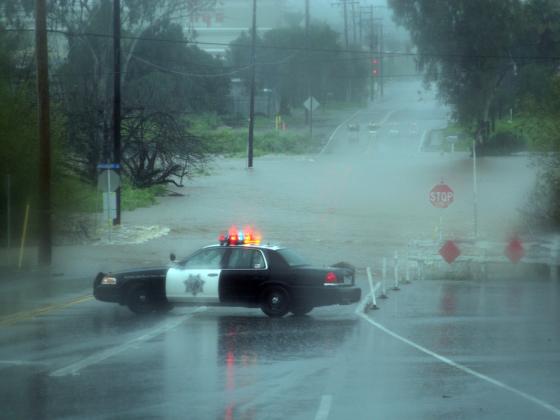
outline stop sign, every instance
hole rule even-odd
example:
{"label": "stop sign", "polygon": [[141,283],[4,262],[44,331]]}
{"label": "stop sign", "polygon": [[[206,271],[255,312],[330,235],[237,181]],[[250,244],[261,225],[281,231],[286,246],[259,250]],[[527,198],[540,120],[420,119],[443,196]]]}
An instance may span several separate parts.
{"label": "stop sign", "polygon": [[454,193],[452,189],[446,184],[442,182],[433,187],[429,194],[430,201],[434,207],[441,208],[446,208],[453,202],[454,198]]}

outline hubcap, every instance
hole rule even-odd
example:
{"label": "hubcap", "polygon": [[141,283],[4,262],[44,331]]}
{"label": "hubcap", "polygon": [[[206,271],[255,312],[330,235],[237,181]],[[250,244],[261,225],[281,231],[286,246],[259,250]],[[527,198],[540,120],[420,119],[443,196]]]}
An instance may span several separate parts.
{"label": "hubcap", "polygon": [[276,296],[273,296],[271,300],[272,305],[277,306],[280,302],[280,297]]}

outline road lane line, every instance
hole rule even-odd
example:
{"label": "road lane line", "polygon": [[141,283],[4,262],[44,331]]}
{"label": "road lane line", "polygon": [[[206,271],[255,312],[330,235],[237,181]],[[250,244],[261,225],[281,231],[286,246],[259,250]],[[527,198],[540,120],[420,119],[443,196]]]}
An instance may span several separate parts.
{"label": "road lane line", "polygon": [[356,117],[359,113],[363,111],[364,110],[358,110],[348,118],[345,120],[334,129],[330,136],[328,141],[319,153],[319,155],[323,154],[326,149],[330,144],[339,128],[341,127],[349,121]]}
{"label": "road lane line", "polygon": [[332,401],[332,396],[330,395],[323,395],[316,415],[314,420],[325,420],[328,418]]}
{"label": "road lane line", "polygon": [[45,314],[55,310],[61,309],[78,304],[89,301],[93,300],[93,295],[85,295],[63,303],[50,305],[27,311],[20,312],[10,315],[0,317],[0,326],[6,326],[11,325],[20,321],[28,320],[33,318],[39,315]]}
{"label": "road lane line", "polygon": [[[334,129],[329,138],[329,139],[325,145],[321,150],[318,155],[322,155],[327,148],[330,144],[334,137],[337,131],[344,125],[348,122],[355,118],[360,112],[367,112],[367,110],[358,110],[348,118],[345,120]],[[396,109],[388,112],[382,119],[382,120],[378,123],[382,125],[386,123],[386,121],[397,111]]]}
{"label": "road lane line", "polygon": [[141,343],[147,341],[175,328],[198,312],[206,311],[206,307],[198,307],[194,311],[166,323],[139,337],[133,339],[121,345],[102,351],[73,363],[62,368],[56,370],[49,373],[49,376],[54,377],[61,377],[71,375],[77,375],[83,369],[101,362],[111,357],[119,354],[137,346]]}
{"label": "road lane line", "polygon": [[0,366],[4,365],[11,366],[32,366],[36,365],[43,366],[47,364],[44,362],[39,362],[20,360],[0,360]]}
{"label": "road lane line", "polygon": [[419,143],[418,150],[419,153],[423,151],[425,140],[426,142],[427,135],[429,130],[425,129],[427,130],[424,130]]}
{"label": "road lane line", "polygon": [[547,410],[560,417],[560,409],[542,400],[537,398],[497,380],[476,371],[438,354],[412,341],[405,338],[374,321],[363,313],[359,313],[355,312],[373,326],[400,341],[446,364],[498,387],[508,391],[533,403],[542,408]]}

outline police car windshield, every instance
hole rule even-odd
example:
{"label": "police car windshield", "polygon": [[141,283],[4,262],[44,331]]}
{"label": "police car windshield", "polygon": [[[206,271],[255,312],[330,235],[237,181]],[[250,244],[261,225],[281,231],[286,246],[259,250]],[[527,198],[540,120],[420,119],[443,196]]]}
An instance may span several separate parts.
{"label": "police car windshield", "polygon": [[301,257],[297,254],[291,250],[286,248],[283,248],[278,250],[278,252],[284,259],[289,266],[300,266],[307,265],[307,262]]}

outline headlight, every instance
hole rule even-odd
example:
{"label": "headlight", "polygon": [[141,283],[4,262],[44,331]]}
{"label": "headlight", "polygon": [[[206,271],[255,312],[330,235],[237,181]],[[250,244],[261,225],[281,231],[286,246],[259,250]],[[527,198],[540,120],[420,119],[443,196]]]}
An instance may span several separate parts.
{"label": "headlight", "polygon": [[101,281],[101,285],[116,285],[117,283],[117,279],[114,277],[108,276],[104,276]]}

